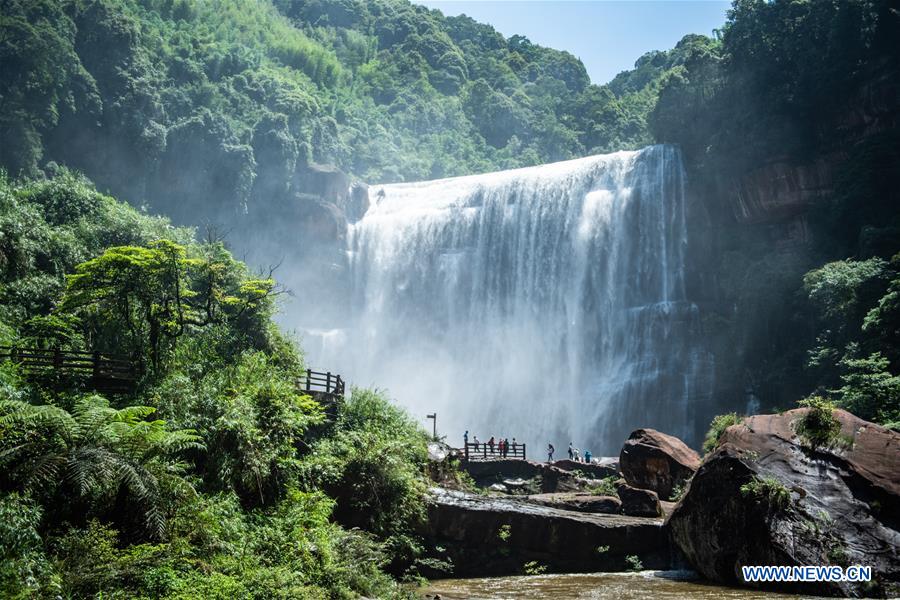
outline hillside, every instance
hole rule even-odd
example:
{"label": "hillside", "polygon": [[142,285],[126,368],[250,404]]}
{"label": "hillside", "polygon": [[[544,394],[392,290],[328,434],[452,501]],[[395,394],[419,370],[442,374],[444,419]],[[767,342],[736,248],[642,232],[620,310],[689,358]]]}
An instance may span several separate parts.
{"label": "hillside", "polygon": [[300,190],[296,178],[310,162],[333,164],[367,181],[416,180],[536,164],[592,153],[639,147],[652,141],[645,120],[655,101],[660,75],[685,59],[681,50],[642,57],[633,76],[622,75],[608,86],[592,85],[581,62],[568,53],[541,47],[518,35],[506,39],[489,26],[465,17],[447,17],[404,0],[320,2],[293,1],[215,0],[200,3],[168,0],[38,0],[4,0],[2,16],[4,77],[0,85],[0,136],[9,141],[0,151],[0,164],[12,174],[34,174],[51,160],[84,171],[98,184],[137,205],[150,205],[182,222],[201,222],[197,215],[239,214],[253,207],[287,201]]}

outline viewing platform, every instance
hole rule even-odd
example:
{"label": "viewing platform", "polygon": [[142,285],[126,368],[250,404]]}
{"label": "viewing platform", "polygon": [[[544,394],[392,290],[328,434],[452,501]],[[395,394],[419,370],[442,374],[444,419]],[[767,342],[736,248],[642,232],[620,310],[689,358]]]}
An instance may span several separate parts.
{"label": "viewing platform", "polygon": [[520,443],[511,444],[501,452],[500,446],[496,443],[492,445],[484,442],[470,442],[464,444],[463,452],[465,460],[470,461],[482,461],[495,460],[516,459],[527,460],[526,455],[526,443]]}

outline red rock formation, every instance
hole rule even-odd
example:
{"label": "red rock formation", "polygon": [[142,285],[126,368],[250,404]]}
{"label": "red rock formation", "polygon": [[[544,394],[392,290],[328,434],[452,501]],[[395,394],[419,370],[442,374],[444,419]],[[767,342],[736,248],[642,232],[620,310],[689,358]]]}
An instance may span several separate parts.
{"label": "red rock formation", "polygon": [[620,468],[628,484],[634,487],[651,490],[657,493],[661,499],[669,499],[674,488],[683,484],[690,478],[700,465],[700,459],[698,454],[677,438],[652,429],[638,429],[632,433],[626,441],[620,453]]}
{"label": "red rock formation", "polygon": [[[718,450],[706,458],[668,521],[675,542],[695,569],[708,578],[721,582],[743,584],[740,567],[746,565],[870,565],[878,581],[871,587],[848,583],[784,584],[771,586],[802,593],[855,595],[896,594],[900,589],[900,434],[862,420],[840,409],[833,412],[841,427],[841,438],[829,447],[811,448],[796,436],[795,428],[808,409],[797,409],[780,414],[751,416],[723,433]],[[772,495],[752,491],[761,481]]]}

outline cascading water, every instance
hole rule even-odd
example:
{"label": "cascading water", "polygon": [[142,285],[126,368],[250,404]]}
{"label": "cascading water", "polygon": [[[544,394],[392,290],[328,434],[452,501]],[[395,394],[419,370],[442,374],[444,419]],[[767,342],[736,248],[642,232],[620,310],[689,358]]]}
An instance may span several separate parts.
{"label": "cascading water", "polygon": [[630,430],[644,425],[693,439],[697,404],[706,402],[712,389],[712,361],[699,336],[697,307],[687,300],[685,289],[686,217],[683,167],[677,148],[656,145],[637,152],[624,152],[502,172],[426,182],[375,186],[370,189],[371,208],[349,233],[354,316],[352,327],[324,352],[330,363],[341,363],[354,383],[383,387],[416,414],[437,411],[440,429],[456,443],[466,429],[483,440],[495,434],[528,442],[536,454],[550,442],[560,449],[570,441],[599,453],[616,453]]}

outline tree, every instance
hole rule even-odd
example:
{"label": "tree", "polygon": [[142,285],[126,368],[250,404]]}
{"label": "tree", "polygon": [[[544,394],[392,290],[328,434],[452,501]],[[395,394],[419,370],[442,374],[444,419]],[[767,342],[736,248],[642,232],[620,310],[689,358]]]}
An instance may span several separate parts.
{"label": "tree", "polygon": [[124,348],[143,354],[147,352],[154,367],[158,369],[165,350],[184,334],[187,327],[200,327],[234,318],[240,318],[245,312],[267,308],[267,299],[277,292],[272,278],[244,279],[235,273],[236,263],[220,245],[205,257],[189,258],[185,247],[168,240],[160,240],[145,246],[121,246],[109,248],[100,256],[77,266],[74,274],[68,276],[66,290],[60,306],[61,311],[78,313],[92,327],[88,335],[96,349],[99,343],[119,352]]}

